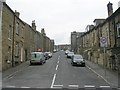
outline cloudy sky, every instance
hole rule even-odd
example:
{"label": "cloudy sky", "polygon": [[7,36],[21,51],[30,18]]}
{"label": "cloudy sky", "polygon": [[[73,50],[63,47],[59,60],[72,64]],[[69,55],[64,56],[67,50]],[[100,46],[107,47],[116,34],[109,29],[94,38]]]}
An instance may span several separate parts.
{"label": "cloudy sky", "polygon": [[89,24],[93,24],[94,19],[99,18],[106,18],[108,17],[107,10],[107,5],[109,1],[112,3],[113,3],[113,11],[116,11],[118,8],[118,4],[119,0],[6,0],[6,3],[10,6],[13,11],[18,10],[16,11],[20,12],[20,18],[27,23],[31,25],[32,20],[35,20],[38,32],[39,31],[41,31],[41,28],[45,28],[46,35],[51,39],[53,39],[55,40],[55,44],[69,44],[70,42],[70,36],[71,32],[76,31],[81,32],[85,31],[86,26]]}

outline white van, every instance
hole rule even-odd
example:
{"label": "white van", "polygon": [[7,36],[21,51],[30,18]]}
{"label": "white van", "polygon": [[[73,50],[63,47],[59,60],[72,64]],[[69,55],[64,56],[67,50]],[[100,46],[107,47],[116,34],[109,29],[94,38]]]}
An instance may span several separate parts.
{"label": "white van", "polygon": [[44,64],[46,61],[44,55],[44,53],[42,52],[32,52],[31,55],[30,61],[30,65],[38,63],[40,64]]}

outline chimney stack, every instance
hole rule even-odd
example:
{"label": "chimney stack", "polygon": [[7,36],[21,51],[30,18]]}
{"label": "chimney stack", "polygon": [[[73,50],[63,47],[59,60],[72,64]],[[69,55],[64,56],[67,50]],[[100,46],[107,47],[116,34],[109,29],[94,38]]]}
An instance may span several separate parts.
{"label": "chimney stack", "polygon": [[32,27],[35,31],[36,29],[35,20],[33,20],[32,23]]}
{"label": "chimney stack", "polygon": [[46,35],[44,28],[41,29],[41,33],[43,36],[47,36]]}
{"label": "chimney stack", "polygon": [[118,9],[120,6],[120,0],[118,3]]}
{"label": "chimney stack", "polygon": [[112,6],[113,4],[109,2],[107,5],[108,12],[108,16],[111,16],[113,13],[113,7]]}
{"label": "chimney stack", "polygon": [[18,18],[20,15],[20,13],[15,10],[15,14]]}

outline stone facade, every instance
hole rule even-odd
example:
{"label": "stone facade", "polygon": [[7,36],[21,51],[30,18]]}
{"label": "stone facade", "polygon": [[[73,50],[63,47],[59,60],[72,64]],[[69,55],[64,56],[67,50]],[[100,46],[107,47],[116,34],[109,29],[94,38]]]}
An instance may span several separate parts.
{"label": "stone facade", "polygon": [[65,50],[63,51],[67,50],[71,50],[71,45],[69,44],[60,44],[62,45],[57,45],[59,51],[61,50]]}
{"label": "stone facade", "polygon": [[[93,28],[85,33],[81,36],[79,38],[79,42],[83,44],[78,44],[82,47],[78,48],[77,49],[84,52],[80,52],[84,57],[85,58],[89,60],[102,66],[106,66],[107,68],[114,69],[118,69],[118,65],[120,62],[120,8],[118,8],[113,14],[112,11],[110,11],[109,16],[107,19],[95,19],[94,21],[95,25],[94,28]],[[100,46],[100,37],[105,37],[103,36],[107,37],[107,45],[105,55],[104,57],[104,51],[103,47]],[[109,3],[111,8],[112,4]],[[113,9],[109,9],[111,10]]]}
{"label": "stone facade", "polygon": [[33,38],[35,38],[34,34],[35,36],[35,30],[33,30],[31,26],[26,23],[25,24],[25,61],[29,60],[30,58],[30,53],[34,51],[35,51],[35,39]]}
{"label": "stone facade", "polygon": [[76,53],[78,52],[77,48],[80,46],[78,46],[79,44],[78,40],[80,40],[78,38],[85,32],[78,32],[74,31],[72,32],[71,33],[71,51],[75,51],[73,52]]}
{"label": "stone facade", "polygon": [[[3,18],[0,21],[0,44],[3,44],[1,45],[0,46],[0,63],[2,67],[1,69],[3,70],[3,71],[20,64],[30,59],[30,53],[34,51],[49,51],[51,50],[49,49],[54,47],[54,43],[52,43],[51,42],[50,38],[46,36],[45,31],[44,33],[40,33],[40,32],[36,30],[35,20],[33,21],[32,22],[32,26],[24,22],[19,17],[20,13],[16,11],[15,12],[4,2],[0,2],[0,16]],[[52,48],[51,51],[53,51]],[[52,41],[54,42],[54,40]]]}
{"label": "stone facade", "polygon": [[13,24],[15,15],[14,13],[9,7],[9,6],[5,4],[7,3],[3,3],[2,14],[2,28],[1,26],[2,34],[2,69],[4,70],[12,66],[13,65],[12,60],[13,56],[12,58],[13,49],[12,51],[13,45],[12,46],[13,43],[13,34],[14,22]]}
{"label": "stone facade", "polygon": [[25,55],[24,54],[24,28],[25,24],[24,23],[19,17],[18,12],[15,11],[14,13],[9,6],[4,2],[3,4],[2,17],[2,66],[3,70],[7,70],[6,69],[12,66],[17,66],[15,65],[22,63],[20,62],[24,62]]}

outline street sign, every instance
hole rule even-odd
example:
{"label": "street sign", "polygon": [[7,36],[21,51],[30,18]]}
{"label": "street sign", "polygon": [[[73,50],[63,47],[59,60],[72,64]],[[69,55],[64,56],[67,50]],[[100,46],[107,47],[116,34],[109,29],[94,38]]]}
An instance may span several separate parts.
{"label": "street sign", "polygon": [[106,48],[108,45],[108,41],[107,37],[103,36],[104,37],[100,37],[100,44],[102,48],[103,46],[104,50],[104,63],[105,75],[105,79],[106,77],[106,54],[105,56],[106,52]]}
{"label": "street sign", "polygon": [[103,47],[107,47],[108,43],[108,41],[107,37],[103,37],[105,36],[101,37],[100,38],[100,46]]}

